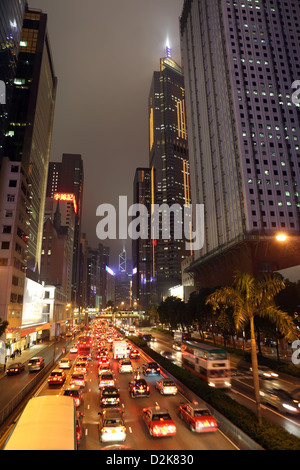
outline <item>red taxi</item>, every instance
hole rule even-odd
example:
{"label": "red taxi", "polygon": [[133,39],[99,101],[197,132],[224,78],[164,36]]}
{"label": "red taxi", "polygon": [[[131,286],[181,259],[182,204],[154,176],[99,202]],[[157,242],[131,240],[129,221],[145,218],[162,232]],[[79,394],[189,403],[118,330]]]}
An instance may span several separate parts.
{"label": "red taxi", "polygon": [[65,382],[66,378],[66,375],[64,371],[60,369],[58,369],[52,371],[48,379],[48,384],[51,385],[61,385]]}
{"label": "red taxi", "polygon": [[82,423],[83,419],[83,413],[81,412],[77,412],[76,415],[76,437],[77,445],[79,445],[83,434],[83,427]]}
{"label": "red taxi", "polygon": [[151,436],[158,437],[171,436],[176,434],[176,426],[171,417],[167,409],[165,409],[158,407],[149,407],[143,409],[142,414],[145,423]]}
{"label": "red taxi", "polygon": [[140,358],[140,354],[138,350],[137,349],[133,349],[131,350],[129,355],[130,359],[136,359]]}
{"label": "red taxi", "polygon": [[198,403],[188,403],[179,406],[179,414],[180,418],[184,420],[188,424],[191,431],[200,433],[205,432],[212,432],[217,431],[218,427],[216,419],[212,416],[210,412],[205,405],[201,405]]}
{"label": "red taxi", "polygon": [[72,386],[67,388],[66,388],[63,393],[64,396],[69,396],[73,398],[74,398],[75,404],[76,407],[80,406],[82,398],[82,390],[78,387]]}

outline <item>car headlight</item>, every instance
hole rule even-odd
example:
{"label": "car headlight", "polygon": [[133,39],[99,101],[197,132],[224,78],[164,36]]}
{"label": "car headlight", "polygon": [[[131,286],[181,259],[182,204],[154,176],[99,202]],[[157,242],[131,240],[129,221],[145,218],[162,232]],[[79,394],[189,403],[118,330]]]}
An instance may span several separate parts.
{"label": "car headlight", "polygon": [[290,411],[297,411],[297,408],[287,404],[283,403],[282,406],[286,409]]}

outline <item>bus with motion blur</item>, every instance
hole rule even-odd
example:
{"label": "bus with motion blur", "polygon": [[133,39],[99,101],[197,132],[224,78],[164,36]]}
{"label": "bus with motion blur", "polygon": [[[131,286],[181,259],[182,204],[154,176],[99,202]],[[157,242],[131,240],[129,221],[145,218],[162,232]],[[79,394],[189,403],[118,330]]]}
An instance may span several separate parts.
{"label": "bus with motion blur", "polygon": [[182,361],[182,367],[195,374],[207,383],[210,387],[229,389],[231,384],[230,362],[227,355],[227,351],[217,347],[205,344],[187,340],[184,340],[181,345]]}
{"label": "bus with motion blur", "polygon": [[4,450],[77,450],[76,418],[75,399],[68,396],[59,396],[49,395],[31,398],[20,415],[9,436],[5,443]]}
{"label": "bus with motion blur", "polygon": [[77,341],[78,355],[79,356],[90,356],[91,358],[92,352],[92,337],[89,335],[80,335]]}

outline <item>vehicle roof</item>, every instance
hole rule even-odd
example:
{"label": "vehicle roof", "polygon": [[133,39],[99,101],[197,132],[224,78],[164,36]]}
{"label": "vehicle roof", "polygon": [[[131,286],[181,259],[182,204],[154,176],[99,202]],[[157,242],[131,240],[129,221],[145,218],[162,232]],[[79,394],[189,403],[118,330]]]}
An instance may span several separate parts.
{"label": "vehicle roof", "polygon": [[108,408],[102,411],[103,415],[105,415],[106,418],[108,416],[113,417],[118,417],[123,414],[122,410],[119,408]]}
{"label": "vehicle roof", "polygon": [[74,450],[76,437],[74,424],[75,408],[74,400],[66,396],[43,396],[31,398],[28,402],[19,419],[5,447],[5,450]]}
{"label": "vehicle roof", "polygon": [[203,403],[185,403],[182,405],[187,405],[194,409],[194,410],[197,409],[197,410],[199,409],[204,410],[208,409],[208,411],[209,411],[208,407]]}

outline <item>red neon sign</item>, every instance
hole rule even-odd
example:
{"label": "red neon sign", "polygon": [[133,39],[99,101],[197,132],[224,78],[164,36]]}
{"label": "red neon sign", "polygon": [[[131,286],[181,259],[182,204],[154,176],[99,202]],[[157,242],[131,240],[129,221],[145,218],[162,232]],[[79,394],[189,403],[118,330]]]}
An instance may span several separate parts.
{"label": "red neon sign", "polygon": [[70,193],[55,193],[53,197],[56,200],[66,201],[69,202],[73,202],[74,210],[76,214],[77,212],[77,207],[76,198],[74,194]]}

